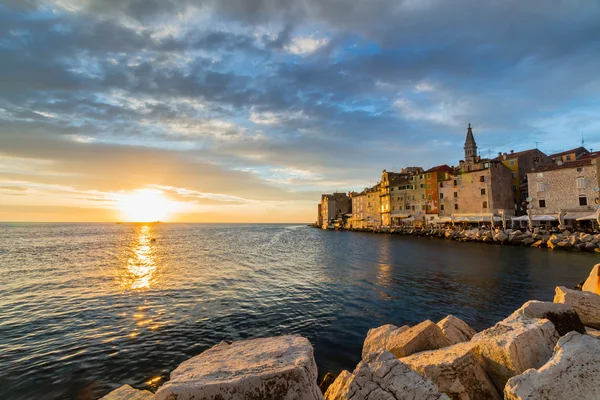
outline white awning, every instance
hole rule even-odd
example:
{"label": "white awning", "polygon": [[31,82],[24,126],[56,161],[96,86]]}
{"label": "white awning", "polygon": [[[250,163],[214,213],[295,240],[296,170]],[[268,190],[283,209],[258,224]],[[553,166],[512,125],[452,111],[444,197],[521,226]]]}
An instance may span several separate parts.
{"label": "white awning", "polygon": [[452,218],[450,217],[442,217],[437,220],[435,220],[435,223],[445,223],[452,222]]}
{"label": "white awning", "polygon": [[510,219],[513,221],[528,221],[528,217],[527,215],[523,215],[525,216],[513,217]]}
{"label": "white awning", "polygon": [[596,220],[598,215],[596,212],[591,212],[584,216],[580,217],[575,220],[579,221],[592,220]]}
{"label": "white awning", "polygon": [[408,217],[410,218],[406,218],[401,221],[403,222],[410,222],[415,221],[415,218],[413,217]]}
{"label": "white awning", "polygon": [[568,212],[564,215],[564,219],[569,219],[573,220],[573,219],[577,220],[577,219],[586,217],[592,212],[588,211],[585,211],[581,212]]}
{"label": "white awning", "polygon": [[557,219],[558,218],[548,215],[536,215],[532,217],[532,221],[556,221]]}

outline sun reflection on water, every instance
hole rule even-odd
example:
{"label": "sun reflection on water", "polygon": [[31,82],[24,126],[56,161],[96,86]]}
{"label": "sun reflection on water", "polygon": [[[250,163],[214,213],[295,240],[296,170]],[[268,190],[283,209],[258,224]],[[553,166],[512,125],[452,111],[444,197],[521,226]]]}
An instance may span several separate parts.
{"label": "sun reflection on water", "polygon": [[121,287],[124,289],[146,289],[156,284],[157,278],[157,273],[156,256],[153,249],[154,243],[152,236],[151,238],[152,227],[148,225],[144,225],[140,227],[136,246],[133,250],[133,256],[129,258],[126,269],[123,274],[121,281]]}

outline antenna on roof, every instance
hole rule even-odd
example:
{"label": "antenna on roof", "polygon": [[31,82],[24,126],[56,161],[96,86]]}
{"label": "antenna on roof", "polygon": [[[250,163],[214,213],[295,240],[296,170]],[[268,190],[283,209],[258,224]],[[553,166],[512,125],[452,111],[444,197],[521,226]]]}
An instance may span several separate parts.
{"label": "antenna on roof", "polygon": [[536,149],[538,149],[538,147],[541,142],[537,141],[534,142],[536,146]]}
{"label": "antenna on roof", "polygon": [[581,138],[581,146],[584,147],[585,145],[585,143],[583,131],[581,133],[582,140]]}

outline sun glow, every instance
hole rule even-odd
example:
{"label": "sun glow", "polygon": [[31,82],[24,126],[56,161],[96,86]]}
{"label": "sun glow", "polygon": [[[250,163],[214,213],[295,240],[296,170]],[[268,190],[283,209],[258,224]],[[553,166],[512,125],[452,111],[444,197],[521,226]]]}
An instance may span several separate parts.
{"label": "sun glow", "polygon": [[122,219],[129,222],[142,222],[165,221],[171,212],[175,211],[175,203],[165,198],[162,192],[158,190],[142,189],[134,192],[122,195],[118,202],[118,206]]}

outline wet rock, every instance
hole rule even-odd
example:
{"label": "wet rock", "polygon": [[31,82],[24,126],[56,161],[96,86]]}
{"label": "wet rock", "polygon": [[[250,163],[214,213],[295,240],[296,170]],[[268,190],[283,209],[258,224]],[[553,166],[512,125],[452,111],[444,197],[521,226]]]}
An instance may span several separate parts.
{"label": "wet rock", "polygon": [[189,400],[193,399],[216,400],[226,399],[231,400],[253,399],[270,400],[317,400],[323,397],[316,383],[317,369],[313,355],[313,348],[308,340],[298,335],[291,335],[269,338],[240,341],[230,344],[222,343],[182,363],[171,373],[170,380],[156,392],[156,400]]}
{"label": "wet rock", "polygon": [[560,286],[556,288],[554,300],[555,303],[563,303],[572,306],[585,326],[589,326],[600,330],[600,295],[585,291],[577,291]]}
{"label": "wet rock", "polygon": [[437,323],[437,325],[442,331],[442,332],[451,345],[467,341],[469,341],[476,333],[469,325],[462,320],[452,315],[449,315]]}
{"label": "wet rock", "polygon": [[551,357],[553,348],[559,337],[554,325],[547,319],[533,319],[512,315],[494,326],[475,335],[471,341],[477,344],[477,354],[483,366],[498,390],[502,391],[508,379],[525,371],[530,368],[539,368]]}
{"label": "wet rock", "polygon": [[589,234],[582,234],[580,237],[580,241],[586,243],[591,242],[593,239],[594,238],[593,235]]}
{"label": "wet rock", "polygon": [[560,241],[559,237],[557,235],[553,235],[546,241],[548,248],[553,249],[557,246]]}
{"label": "wet rock", "polygon": [[386,349],[395,356],[399,358],[408,356],[417,352],[436,349],[451,345],[439,327],[430,320],[427,320],[403,332],[390,338],[386,345]]}
{"label": "wet rock", "polygon": [[475,354],[475,347],[472,343],[466,342],[436,350],[422,352],[400,359],[403,363],[407,364],[410,368],[434,382],[440,391],[448,395],[451,399],[472,400],[501,400],[500,394],[480,364]]}
{"label": "wet rock", "polygon": [[154,400],[154,394],[149,391],[145,390],[137,390],[126,384],[104,396],[99,400]]}
{"label": "wet rock", "polygon": [[530,246],[535,248],[539,248],[543,247],[544,243],[544,241],[543,240],[539,240],[535,242]]}
{"label": "wet rock", "polygon": [[398,327],[392,324],[388,324],[380,327],[369,330],[363,345],[362,358],[365,358],[367,354],[374,351],[379,352],[388,349],[388,343],[397,336],[410,328],[408,326]]}
{"label": "wet rock", "polygon": [[523,244],[528,246],[533,244],[536,241],[532,238],[524,238],[522,242]]}
{"label": "wet rock", "polygon": [[325,396],[325,400],[417,400],[450,400],[447,396],[439,391],[436,385],[428,379],[413,371],[405,364],[400,361],[389,352],[384,351],[380,353],[375,352],[369,353],[366,359],[362,360],[352,374],[343,372],[330,387]]}
{"label": "wet rock", "polygon": [[320,392],[324,394],[332,383],[334,382],[336,378],[334,374],[330,372],[327,372],[319,385]]}
{"label": "wet rock", "polygon": [[508,240],[509,236],[503,232],[499,232],[495,237],[496,240],[500,242],[504,242],[504,241]]}
{"label": "wet rock", "polygon": [[575,332],[571,332],[559,340],[552,358],[547,363],[537,370],[531,369],[520,375],[512,378],[508,381],[504,392],[506,400],[540,400],[544,399],[563,400],[595,400],[600,399],[600,383],[598,379],[600,372],[600,342],[596,339]]}
{"label": "wet rock", "polygon": [[533,300],[527,302],[520,308],[513,313],[509,318],[521,316],[527,318],[549,319],[554,325],[560,337],[563,336],[569,332],[574,331],[581,333],[585,333],[585,328],[580,318],[571,305],[566,304],[547,302]]}
{"label": "wet rock", "polygon": [[600,294],[600,274],[599,276],[600,268],[600,264],[596,264],[593,268],[588,277],[585,281],[582,287],[582,290],[598,294]]}

